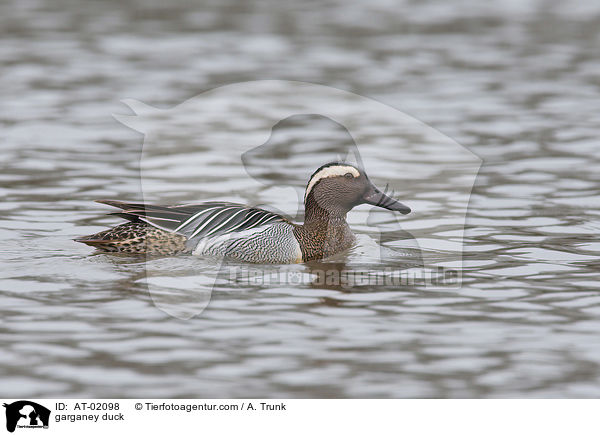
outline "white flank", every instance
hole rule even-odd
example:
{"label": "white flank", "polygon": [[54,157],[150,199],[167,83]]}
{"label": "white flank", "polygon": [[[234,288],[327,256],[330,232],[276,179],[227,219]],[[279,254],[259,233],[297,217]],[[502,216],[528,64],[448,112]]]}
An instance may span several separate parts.
{"label": "white flank", "polygon": [[332,177],[339,176],[343,176],[347,173],[351,173],[355,178],[359,177],[360,175],[359,171],[355,168],[351,166],[337,165],[333,166],[326,167],[321,170],[314,175],[311,179],[306,189],[304,201],[305,199],[305,202],[308,195],[316,183],[322,179]]}
{"label": "white flank", "polygon": [[268,224],[238,232],[222,234],[217,236],[207,237],[201,239],[193,251],[193,255],[202,255],[208,252],[212,248],[228,241],[243,239],[245,239],[255,235],[269,228],[273,224]]}

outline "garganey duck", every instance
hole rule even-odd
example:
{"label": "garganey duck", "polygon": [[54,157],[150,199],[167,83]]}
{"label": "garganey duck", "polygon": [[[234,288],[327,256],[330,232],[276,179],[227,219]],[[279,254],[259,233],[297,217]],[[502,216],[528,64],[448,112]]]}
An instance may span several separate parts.
{"label": "garganey duck", "polygon": [[355,206],[365,203],[406,214],[410,212],[410,208],[381,192],[369,179],[363,170],[345,163],[329,163],[322,166],[313,173],[307,185],[304,198],[305,216],[303,225],[293,223],[281,215],[262,209],[226,202],[207,202],[195,205],[158,206],[99,199],[98,202],[119,208],[120,212],[112,213],[130,221],[110,229],[74,240],[94,247],[102,251],[134,254],[171,255],[180,253],[231,258],[237,260],[256,263],[294,263],[320,259],[336,254],[352,246],[355,239],[346,220],[346,214]]}

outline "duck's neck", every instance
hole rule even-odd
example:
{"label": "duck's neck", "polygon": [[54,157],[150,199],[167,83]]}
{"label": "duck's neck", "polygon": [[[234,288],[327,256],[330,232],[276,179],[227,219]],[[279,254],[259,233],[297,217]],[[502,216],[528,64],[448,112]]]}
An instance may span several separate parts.
{"label": "duck's neck", "polygon": [[346,218],[347,210],[333,208],[333,207],[327,209],[321,206],[314,198],[314,197],[311,191],[306,199],[305,204],[305,211],[304,226],[307,227],[320,226],[324,224],[329,225],[347,225]]}
{"label": "duck's neck", "polygon": [[294,231],[296,236],[300,243],[304,261],[319,259],[333,255],[352,246],[355,239],[346,221],[346,210],[325,209],[318,204],[310,194],[305,203],[305,217],[304,224],[296,227]]}

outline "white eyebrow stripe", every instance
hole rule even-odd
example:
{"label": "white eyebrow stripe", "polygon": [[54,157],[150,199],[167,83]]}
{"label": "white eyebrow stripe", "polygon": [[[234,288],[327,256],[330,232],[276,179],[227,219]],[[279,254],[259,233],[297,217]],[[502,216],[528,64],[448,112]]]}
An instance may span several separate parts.
{"label": "white eyebrow stripe", "polygon": [[337,165],[325,167],[314,175],[311,179],[306,189],[304,201],[305,199],[305,202],[308,195],[316,183],[322,179],[332,177],[345,175],[346,173],[350,173],[356,178],[360,176],[360,172],[355,168],[351,166]]}

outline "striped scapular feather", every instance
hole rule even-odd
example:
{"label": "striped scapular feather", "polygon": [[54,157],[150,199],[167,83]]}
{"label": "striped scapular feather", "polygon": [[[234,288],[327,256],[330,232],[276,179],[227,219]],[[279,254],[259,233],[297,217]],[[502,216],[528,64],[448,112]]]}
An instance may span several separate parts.
{"label": "striped scapular feather", "polygon": [[189,239],[215,236],[235,232],[240,232],[271,223],[288,221],[283,216],[266,210],[227,202],[209,202],[193,205],[179,205],[173,206],[147,205],[139,203],[128,203],[110,200],[98,200],[97,202],[120,208],[120,212],[112,213],[133,222],[142,221],[158,228],[183,235]]}

